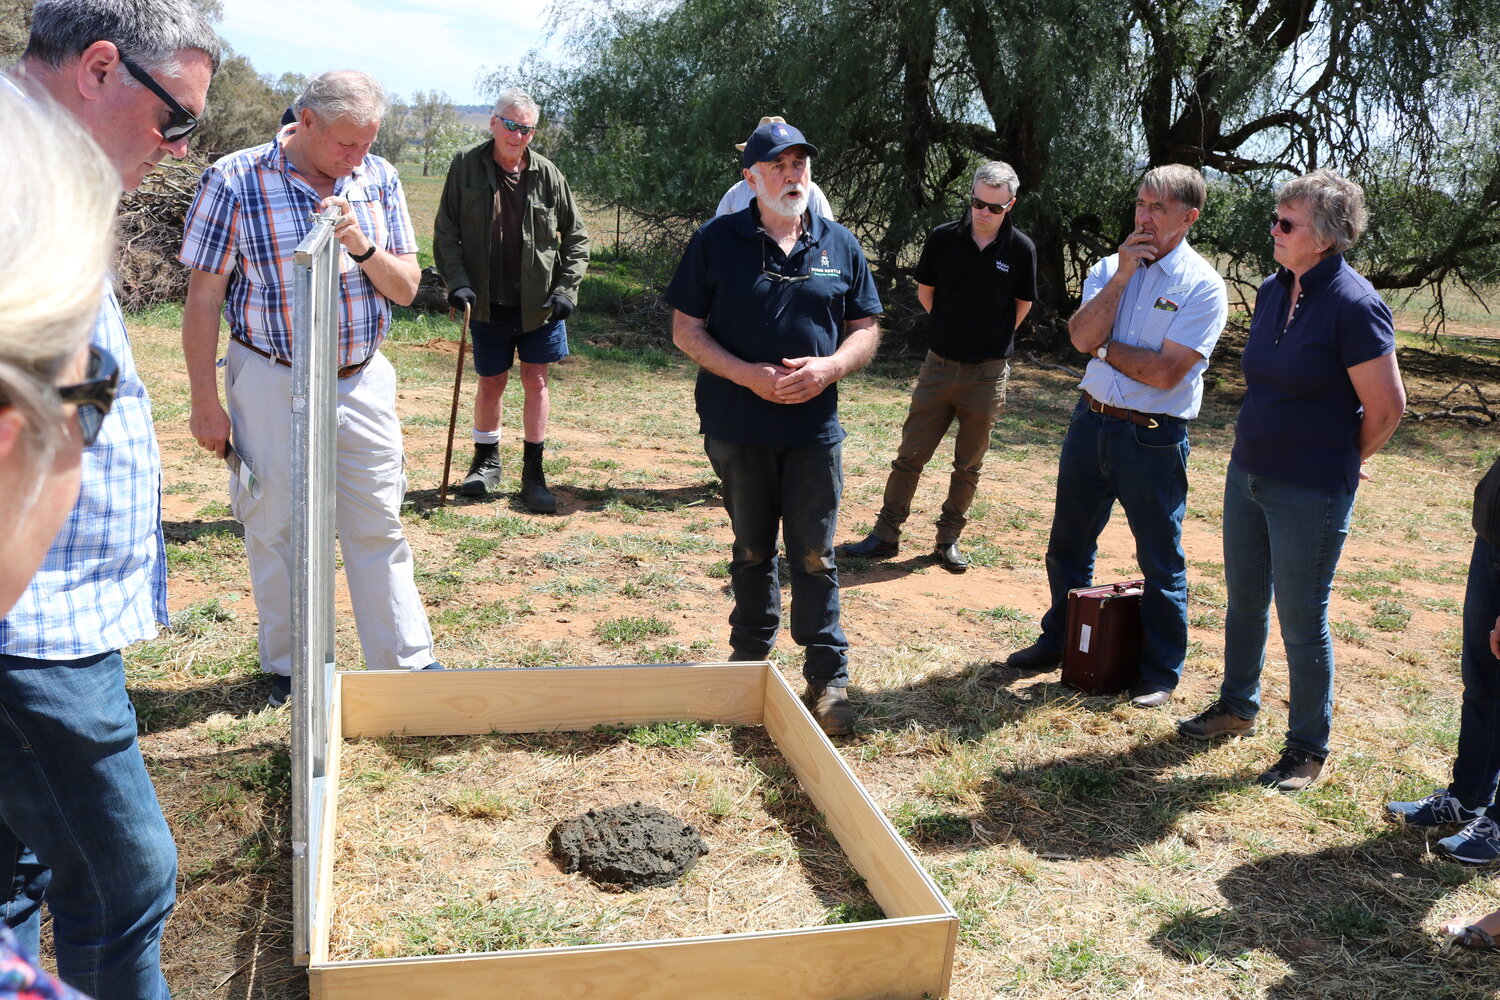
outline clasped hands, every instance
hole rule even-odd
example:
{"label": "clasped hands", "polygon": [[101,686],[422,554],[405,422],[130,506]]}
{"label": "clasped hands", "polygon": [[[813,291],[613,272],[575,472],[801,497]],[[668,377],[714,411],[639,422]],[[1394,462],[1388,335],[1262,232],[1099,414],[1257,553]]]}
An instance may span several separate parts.
{"label": "clasped hands", "polygon": [[792,359],[782,359],[782,363],[753,363],[754,373],[747,386],[763,399],[779,404],[794,404],[809,401],[817,396],[838,378],[836,363],[827,357],[804,357]]}

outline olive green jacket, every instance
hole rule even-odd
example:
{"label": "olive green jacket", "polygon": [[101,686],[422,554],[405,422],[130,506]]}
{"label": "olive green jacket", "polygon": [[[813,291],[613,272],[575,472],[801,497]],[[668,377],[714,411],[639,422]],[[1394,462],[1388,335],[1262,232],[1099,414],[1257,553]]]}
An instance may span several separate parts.
{"label": "olive green jacket", "polygon": [[[556,292],[577,305],[579,287],[587,270],[590,241],[566,178],[552,162],[529,148],[522,180],[527,209],[522,218],[521,285],[521,316],[523,332],[537,329],[549,320],[546,300]],[[449,292],[468,285],[477,297],[472,318],[488,322],[490,307],[490,244],[494,199],[498,186],[493,137],[456,155],[450,166],[436,213],[433,250],[435,262]]]}

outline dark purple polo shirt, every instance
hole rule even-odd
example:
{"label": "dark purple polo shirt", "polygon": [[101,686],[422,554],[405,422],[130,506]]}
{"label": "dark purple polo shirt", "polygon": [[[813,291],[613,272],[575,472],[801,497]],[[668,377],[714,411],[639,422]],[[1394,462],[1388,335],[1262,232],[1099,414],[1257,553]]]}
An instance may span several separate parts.
{"label": "dark purple polo shirt", "polygon": [[1394,351],[1393,314],[1368,281],[1348,266],[1342,255],[1333,255],[1303,275],[1300,298],[1293,320],[1285,326],[1293,275],[1284,268],[1265,280],[1259,291],[1242,362],[1248,388],[1236,424],[1236,438],[1230,459],[1251,473],[1305,487],[1353,492],[1358,484],[1360,426],[1363,410],[1346,369]]}

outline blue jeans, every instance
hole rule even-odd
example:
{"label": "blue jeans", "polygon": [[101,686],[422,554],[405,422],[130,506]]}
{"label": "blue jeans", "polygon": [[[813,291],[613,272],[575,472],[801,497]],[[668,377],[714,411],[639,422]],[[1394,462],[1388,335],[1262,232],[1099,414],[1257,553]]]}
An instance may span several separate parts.
{"label": "blue jeans", "polygon": [[1289,726],[1284,745],[1326,758],[1332,717],[1334,661],[1327,611],[1333,578],[1347,534],[1355,495],[1351,492],[1303,487],[1255,475],[1231,461],[1226,478],[1222,529],[1228,604],[1225,627],[1225,673],[1219,698],[1234,715],[1249,719],[1259,711],[1261,678],[1269,629],[1269,610],[1273,592],[1289,668]]}
{"label": "blue jeans", "polygon": [[138,746],[136,716],[125,690],[123,662],[118,652],[72,661],[42,661],[0,655],[0,885],[0,917],[15,930],[25,950],[38,951],[41,902],[51,910],[59,977],[97,1000],[166,1000],[169,994],[158,960],[162,927],[175,902],[176,851]]}
{"label": "blue jeans", "polygon": [[1186,508],[1188,444],[1187,421],[1165,417],[1155,429],[1090,411],[1081,400],[1073,415],[1060,455],[1054,516],[1046,556],[1051,605],[1042,620],[1040,645],[1061,652],[1065,641],[1068,590],[1091,585],[1098,538],[1107,524],[1116,498],[1122,506],[1136,544],[1136,558],[1146,582],[1141,604],[1143,636],[1137,692],[1171,690],[1177,686],[1185,657],[1187,637],[1185,556],[1181,544],[1181,527]]}
{"label": "blue jeans", "polygon": [[792,598],[790,630],[793,640],[805,648],[804,677],[814,683],[832,686],[848,685],[847,641],[841,628],[838,577],[833,549],[837,512],[842,486],[841,443],[790,447],[738,443],[705,436],[705,450],[722,484],[734,536],[730,575],[735,607],[730,615],[730,646],[738,657],[759,659],[767,656],[775,644],[781,618],[781,593],[777,552],[778,526],[785,539]]}
{"label": "blue jeans", "polygon": [[1461,725],[1450,790],[1467,808],[1478,809],[1489,805],[1489,816],[1500,822],[1500,811],[1493,804],[1500,777],[1500,663],[1490,650],[1489,634],[1500,617],[1500,551],[1482,538],[1476,537],[1468,575],[1464,608],[1461,666],[1463,685]]}

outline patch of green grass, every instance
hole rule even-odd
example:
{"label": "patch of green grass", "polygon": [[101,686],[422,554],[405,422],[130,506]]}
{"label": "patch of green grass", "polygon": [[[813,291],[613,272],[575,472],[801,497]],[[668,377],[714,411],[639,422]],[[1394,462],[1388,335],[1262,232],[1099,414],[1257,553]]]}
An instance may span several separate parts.
{"label": "patch of green grass", "polygon": [[1088,766],[1066,765],[1059,767],[1047,768],[1040,772],[1038,781],[1041,788],[1063,799],[1100,798],[1107,797],[1121,778],[1115,770]]}
{"label": "patch of green grass", "polygon": [[211,501],[198,508],[194,516],[208,520],[214,520],[232,517],[232,512],[228,504],[220,501]]}
{"label": "patch of green grass", "polygon": [[173,632],[185,638],[199,638],[214,635],[222,631],[219,627],[236,619],[234,611],[223,606],[219,597],[185,607],[170,619]]}
{"label": "patch of green grass", "polygon": [[1358,646],[1367,646],[1371,639],[1370,634],[1356,623],[1344,621],[1332,621],[1330,625],[1330,631],[1334,637]]}
{"label": "patch of green grass", "polygon": [[1385,919],[1358,900],[1331,906],[1310,906],[1306,911],[1321,931],[1345,939],[1363,940],[1377,936],[1385,932],[1387,925]]}
{"label": "patch of green grass", "polygon": [[382,957],[452,954],[551,947],[571,947],[599,942],[601,929],[617,921],[624,907],[613,908],[596,915],[570,914],[561,909],[534,902],[506,903],[467,900],[438,906],[427,914],[396,914],[370,928],[368,932],[375,956]]}
{"label": "patch of green grass", "polygon": [[457,602],[446,605],[432,617],[433,624],[469,628],[497,628],[511,625],[519,618],[533,614],[534,610],[527,601],[522,599],[514,601],[500,601],[473,603]]}
{"label": "patch of green grass", "polygon": [[1382,599],[1375,603],[1370,621],[1371,626],[1381,631],[1392,632],[1404,631],[1410,623],[1412,612],[1401,602],[1389,599]]}
{"label": "patch of green grass", "polygon": [[1096,941],[1091,937],[1084,937],[1078,940],[1054,944],[1049,948],[1044,974],[1047,979],[1069,982],[1080,982],[1086,980],[1109,989],[1118,989],[1124,982],[1115,967],[1119,960],[1101,952]]}
{"label": "patch of green grass", "polygon": [[674,721],[655,723],[628,729],[625,733],[625,740],[643,747],[684,748],[690,746],[710,731],[699,723],[687,721]]}
{"label": "patch of green grass", "polygon": [[827,925],[855,923],[885,919],[884,910],[877,904],[871,901],[854,903],[842,902],[829,907],[825,912],[823,924]]}
{"label": "patch of green grass", "polygon": [[459,791],[445,802],[449,811],[461,817],[473,819],[506,819],[520,811],[524,811],[525,805],[516,803],[506,797],[488,789],[468,788]]}
{"label": "patch of green grass", "polygon": [[593,631],[603,641],[612,645],[623,645],[640,642],[649,638],[670,635],[673,629],[668,623],[654,616],[628,616],[598,623]]}
{"label": "patch of green grass", "polygon": [[972,825],[969,817],[937,808],[928,803],[907,800],[898,804],[890,815],[890,821],[902,836],[914,841],[930,843],[950,843],[969,839],[972,833]]}
{"label": "patch of green grass", "polygon": [[987,620],[1003,622],[1028,622],[1032,621],[1032,616],[1019,609],[1006,606],[999,606],[983,610],[960,609],[959,613]]}

